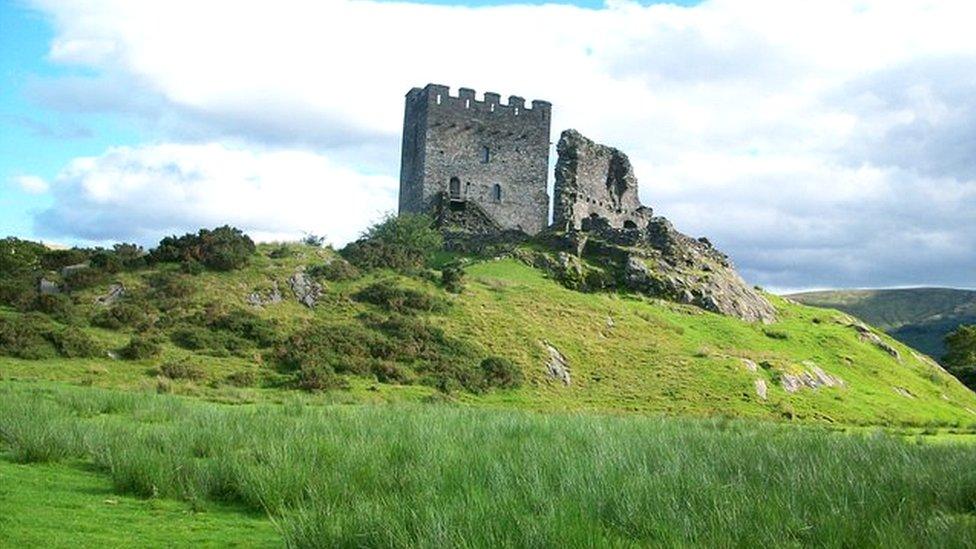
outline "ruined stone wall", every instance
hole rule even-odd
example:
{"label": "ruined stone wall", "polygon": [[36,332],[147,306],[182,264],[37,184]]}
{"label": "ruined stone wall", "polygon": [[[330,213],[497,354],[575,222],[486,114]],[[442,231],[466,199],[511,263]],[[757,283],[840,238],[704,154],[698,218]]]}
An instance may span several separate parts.
{"label": "ruined stone wall", "polygon": [[554,227],[560,230],[589,229],[590,225],[607,224],[613,228],[645,228],[652,215],[651,209],[641,205],[638,195],[638,184],[628,157],[617,149],[593,142],[574,130],[565,130],[557,146],[558,157],[555,173]]}
{"label": "ruined stone wall", "polygon": [[[474,202],[503,229],[517,229],[533,235],[547,227],[549,198],[546,190],[551,107],[547,101],[533,101],[530,109],[526,108],[524,99],[512,95],[504,105],[497,93],[485,92],[483,101],[476,100],[474,90],[461,88],[457,96],[451,96],[447,86],[430,84],[423,88],[416,88],[407,93],[402,146],[400,212],[430,213],[435,211],[440,196]],[[452,197],[451,178],[458,178],[457,192]]]}

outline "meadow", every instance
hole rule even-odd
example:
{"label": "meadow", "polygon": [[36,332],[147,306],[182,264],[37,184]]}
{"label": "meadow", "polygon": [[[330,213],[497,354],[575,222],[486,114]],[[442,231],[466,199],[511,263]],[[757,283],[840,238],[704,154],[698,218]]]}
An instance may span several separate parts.
{"label": "meadow", "polygon": [[[32,467],[78,467],[109,479],[113,492],[150,501],[182,501],[194,511],[220,518],[229,506],[240,510],[243,523],[254,519],[247,512],[265,514],[287,547],[379,546],[392,547],[635,546],[891,546],[972,547],[976,542],[976,454],[969,445],[934,444],[869,430],[845,434],[824,428],[726,419],[692,419],[479,409],[439,404],[309,406],[299,399],[284,403],[230,406],[173,396],[38,383],[0,382],[0,463],[32,463]],[[0,493],[0,508],[14,504],[30,484],[8,484]],[[18,540],[18,525],[0,519],[0,535]],[[239,529],[228,529],[226,541],[247,544]],[[257,528],[253,545],[268,542]]]}

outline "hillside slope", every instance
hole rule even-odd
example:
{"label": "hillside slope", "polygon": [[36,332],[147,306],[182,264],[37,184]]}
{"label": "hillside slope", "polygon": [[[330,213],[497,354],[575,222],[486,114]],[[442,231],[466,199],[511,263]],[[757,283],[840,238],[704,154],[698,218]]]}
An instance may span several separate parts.
{"label": "hillside slope", "polygon": [[908,289],[816,291],[793,294],[788,297],[805,304],[842,310],[886,331],[896,339],[937,359],[941,358],[945,352],[943,338],[962,324],[976,324],[976,291],[945,288],[912,288]]}
{"label": "hillside slope", "polygon": [[[164,335],[161,356],[137,360],[113,358],[0,358],[0,378],[17,380],[41,379],[199,395],[238,402],[285,398],[294,378],[279,360],[309,325],[323,328],[309,337],[309,345],[353,345],[347,339],[372,338],[390,328],[389,311],[356,297],[380,279],[445,304],[392,327],[407,334],[382,340],[403,347],[418,347],[410,362],[386,362],[367,372],[351,369],[342,375],[348,387],[327,392],[318,398],[348,402],[439,399],[448,398],[470,404],[544,410],[638,411],[690,415],[715,415],[859,424],[969,426],[976,423],[976,396],[930,360],[841,313],[794,304],[774,296],[766,296],[778,311],[774,324],[750,323],[686,305],[631,294],[569,290],[537,269],[511,258],[469,261],[465,268],[466,288],[458,295],[443,290],[436,270],[410,277],[381,270],[343,281],[319,280],[322,287],[313,308],[301,304],[292,289],[296,273],[335,259],[334,251],[292,244],[284,254],[274,246],[262,246],[246,269],[223,273],[180,274],[176,266],[120,273],[114,278],[127,288],[122,302],[144,303],[155,294],[150,330]],[[526,379],[521,388],[471,391],[452,385],[446,398],[424,372],[433,342],[407,330],[429,325],[444,331],[442,340],[465,346],[454,361],[496,356],[514,361]],[[177,329],[216,310],[231,311],[226,318],[251,316],[268,321],[286,342],[270,348],[237,347],[216,351],[204,343],[175,345]],[[118,349],[147,327],[96,328],[86,322],[106,307],[94,302],[110,288],[105,282],[71,296],[82,314],[75,324],[107,348]],[[160,270],[182,283],[179,297],[158,298]],[[180,375],[161,366],[190,362],[196,368],[191,375]],[[1,316],[14,319],[22,314],[7,309]]]}

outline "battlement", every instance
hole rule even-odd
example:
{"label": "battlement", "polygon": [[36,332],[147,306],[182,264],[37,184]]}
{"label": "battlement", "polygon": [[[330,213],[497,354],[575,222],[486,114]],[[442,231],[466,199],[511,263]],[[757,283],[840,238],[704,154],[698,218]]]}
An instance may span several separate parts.
{"label": "battlement", "polygon": [[407,102],[423,102],[427,104],[428,109],[461,110],[468,110],[479,114],[490,113],[499,115],[537,117],[542,116],[548,117],[551,112],[551,105],[548,101],[540,100],[533,100],[530,107],[526,107],[524,98],[517,96],[509,96],[507,103],[502,103],[500,94],[493,92],[484,92],[482,101],[476,98],[476,91],[470,88],[459,88],[457,95],[451,95],[449,86],[434,84],[429,84],[423,88],[413,88],[407,93]]}

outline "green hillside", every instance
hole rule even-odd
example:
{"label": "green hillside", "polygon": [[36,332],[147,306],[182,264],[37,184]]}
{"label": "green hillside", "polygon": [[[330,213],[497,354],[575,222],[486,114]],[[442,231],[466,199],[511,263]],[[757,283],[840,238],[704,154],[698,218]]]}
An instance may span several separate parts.
{"label": "green hillside", "polygon": [[793,294],[788,297],[805,304],[842,310],[884,330],[898,340],[939,360],[945,353],[943,338],[962,324],[976,324],[976,291],[944,288],[912,288],[910,289],[818,291]]}
{"label": "green hillside", "polygon": [[[968,427],[976,423],[976,396],[935,364],[882,333],[860,328],[846,315],[767,296],[777,309],[776,323],[750,323],[697,308],[629,293],[573,291],[517,259],[465,259],[462,292],[446,292],[439,270],[421,270],[408,275],[381,269],[345,276],[321,267],[341,261],[333,250],[299,244],[259,246],[247,267],[235,271],[187,273],[177,263],[120,271],[71,293],[66,310],[24,313],[7,307],[2,314],[8,326],[39,325],[53,343],[30,358],[0,357],[0,376],[7,380],[44,380],[192,395],[228,402],[278,401],[305,388],[320,402],[454,401],[471,405],[555,411],[578,410],[740,417],[869,425]],[[112,352],[87,358],[67,358],[62,351],[67,334],[88,336],[97,347]],[[301,271],[322,286],[314,308],[299,303],[288,281]],[[482,374],[489,356],[513,362],[524,381],[507,384],[509,373]],[[95,303],[116,282],[125,286],[125,295],[113,306]],[[158,356],[124,358],[147,339],[160,348]],[[568,364],[568,383],[549,369],[556,355]],[[441,264],[459,257],[442,254]]]}

